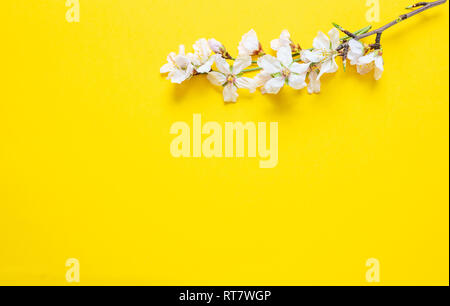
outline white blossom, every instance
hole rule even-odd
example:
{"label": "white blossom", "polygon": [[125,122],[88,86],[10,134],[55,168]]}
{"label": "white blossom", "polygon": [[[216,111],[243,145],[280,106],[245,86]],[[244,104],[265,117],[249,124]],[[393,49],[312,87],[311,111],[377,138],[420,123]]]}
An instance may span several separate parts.
{"label": "white blossom", "polygon": [[276,51],[283,47],[290,47],[292,43],[291,38],[291,36],[288,30],[284,30],[281,34],[279,39],[272,40],[271,44],[271,48]]}
{"label": "white blossom", "polygon": [[195,69],[199,73],[208,73],[211,69],[212,65],[213,65],[216,58],[213,53],[206,39],[200,39],[195,43],[193,47],[195,52],[187,55]]}
{"label": "white blossom", "polygon": [[365,52],[365,47],[360,41],[353,39],[348,42],[349,46],[349,49],[347,57],[350,61],[351,66],[352,65],[356,65],[358,64],[358,60],[363,56]]}
{"label": "white blossom", "polygon": [[[222,43],[215,39],[200,39],[194,45],[194,53],[185,54],[184,46],[180,46],[180,50],[178,54],[171,52],[167,58],[167,63],[159,70],[163,74],[168,73],[168,78],[174,83],[181,83],[195,75],[206,74],[209,81],[216,85],[224,87],[224,97],[225,101],[235,102],[238,96],[237,92],[238,88],[245,88],[253,92],[260,86],[262,93],[278,94],[285,84],[297,90],[307,87],[309,94],[319,93],[321,89],[321,77],[325,74],[334,73],[339,69],[335,58],[341,55],[343,59],[344,71],[349,59],[350,65],[357,66],[358,73],[366,74],[374,70],[374,79],[379,80],[384,72],[383,50],[381,48],[381,39],[384,32],[400,21],[442,4],[447,1],[436,1],[432,2],[422,2],[406,7],[415,10],[375,30],[371,30],[373,26],[368,26],[352,34],[333,22],[334,28],[328,32],[328,36],[320,31],[313,41],[313,48],[304,50],[298,44],[294,44],[289,31],[283,30],[279,38],[272,40],[270,45],[277,53],[276,57],[270,55],[266,55],[256,33],[253,29],[243,35],[238,47],[238,55],[237,60],[228,52]],[[365,45],[360,40],[376,35],[375,44]],[[253,71],[261,71],[254,79],[242,76]],[[340,39],[340,31],[347,34],[346,38]],[[232,68],[227,60],[235,62]],[[218,71],[212,70],[215,62]],[[251,66],[257,63],[259,67]]]}
{"label": "white blossom", "polygon": [[[159,70],[163,74],[168,73],[168,79],[175,83],[180,84],[195,75],[202,74],[207,74],[207,78],[212,84],[223,87],[223,97],[226,102],[236,102],[238,97],[238,89],[248,89],[252,93],[259,87],[263,94],[278,94],[283,87],[287,85],[297,90],[307,87],[308,94],[318,94],[321,90],[321,77],[325,74],[334,73],[339,69],[335,58],[341,55],[344,59],[344,68],[348,59],[351,65],[357,66],[358,73],[366,74],[374,70],[374,76],[376,80],[380,79],[384,71],[383,51],[381,49],[373,50],[381,44],[377,36],[377,44],[368,47],[356,38],[372,36],[373,32],[363,36],[348,36],[357,37],[341,42],[339,29],[347,34],[347,32],[335,24],[336,28],[329,31],[327,35],[319,31],[313,42],[313,48],[304,50],[298,44],[294,44],[288,30],[283,30],[278,38],[271,41],[270,47],[277,52],[276,56],[266,55],[262,48],[256,33],[253,29],[243,35],[238,47],[239,53],[236,59],[228,52],[223,44],[214,38],[197,40],[193,46],[193,52],[186,54],[184,46],[180,46],[178,55],[173,51],[167,58],[167,63]],[[245,73],[259,71],[261,72],[253,79],[244,76]],[[245,69],[251,65],[252,69]],[[359,33],[368,30],[360,30]],[[258,67],[252,65],[257,63]],[[258,57],[257,62],[253,61]]]}
{"label": "white blossom", "polygon": [[261,92],[264,94],[267,93],[265,89],[265,85],[268,81],[272,79],[272,75],[269,73],[262,71],[264,72],[262,72],[255,76],[254,80],[257,88],[261,88]]}
{"label": "white blossom", "polygon": [[229,63],[225,59],[221,57],[216,59],[216,64],[218,71],[210,71],[207,77],[209,81],[213,84],[217,86],[223,86],[224,88],[223,94],[225,102],[236,102],[238,97],[237,90],[239,88],[243,88],[248,89],[253,93],[256,89],[256,85],[255,81],[249,78],[241,76],[241,72],[252,64],[252,60],[250,56],[239,56],[235,61],[233,67],[230,67]]}
{"label": "white blossom", "polygon": [[265,55],[258,60],[258,65],[263,68],[262,75],[258,76],[259,81],[266,78],[270,75],[272,77],[264,83],[263,89],[263,93],[277,94],[286,83],[293,88],[299,90],[307,86],[305,80],[310,64],[306,63],[301,64],[294,61],[292,56],[291,47],[281,47],[277,54],[277,58],[270,55]]}
{"label": "white blossom", "polygon": [[384,71],[384,61],[382,55],[383,53],[381,49],[379,50],[375,50],[364,56],[358,59],[357,66],[358,73],[362,74],[366,74],[373,70],[374,70],[374,76],[375,80],[379,80],[381,78]]}
{"label": "white blossom", "polygon": [[306,62],[310,62],[320,64],[319,66],[320,72],[318,76],[318,80],[320,80],[321,76],[326,73],[333,73],[338,70],[338,66],[335,59],[338,55],[337,48],[340,44],[339,31],[335,28],[334,28],[328,32],[329,37],[322,32],[319,32],[313,43],[313,50],[304,50],[302,53],[302,59]]}
{"label": "white blossom", "polygon": [[225,50],[225,48],[222,43],[221,43],[215,39],[209,39],[208,42],[208,44],[210,48],[214,53],[218,54],[222,54]]}
{"label": "white blossom", "polygon": [[194,72],[194,68],[189,58],[185,54],[185,48],[182,44],[179,49],[179,54],[173,53],[175,52],[170,53],[167,59],[168,63],[161,67],[160,72],[163,74],[168,73],[168,79],[173,83],[180,84],[191,77]]}
{"label": "white blossom", "polygon": [[321,87],[321,83],[319,79],[318,80],[319,70],[317,69],[312,69],[309,74],[308,76],[309,80],[308,87],[308,93],[311,94],[316,94],[320,93]]}
{"label": "white blossom", "polygon": [[239,52],[239,56],[251,56],[258,55],[262,50],[262,48],[257,36],[256,32],[252,29],[247,33],[243,36],[238,48]]}

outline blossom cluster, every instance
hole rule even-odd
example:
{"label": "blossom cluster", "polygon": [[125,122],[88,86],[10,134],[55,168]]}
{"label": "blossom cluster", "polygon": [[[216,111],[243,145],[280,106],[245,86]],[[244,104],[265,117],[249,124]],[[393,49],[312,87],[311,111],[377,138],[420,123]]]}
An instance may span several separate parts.
{"label": "blossom cluster", "polygon": [[[274,39],[270,45],[276,56],[269,55],[265,53],[255,31],[251,30],[243,36],[238,48],[238,56],[233,58],[222,43],[214,39],[200,39],[193,46],[194,52],[186,53],[184,45],[180,46],[179,53],[170,53],[167,59],[168,63],[161,68],[160,72],[164,74],[168,73],[168,78],[172,83],[180,84],[195,75],[206,74],[209,81],[214,85],[223,87],[223,95],[225,102],[236,102],[238,97],[237,89],[249,89],[253,94],[259,87],[263,94],[278,94],[285,85],[297,90],[306,88],[310,94],[319,94],[321,89],[321,79],[323,75],[338,72],[338,66],[335,59],[339,56],[343,58],[344,68],[348,64],[357,66],[357,71],[361,74],[366,74],[373,71],[376,80],[381,78],[384,68],[382,56],[383,52],[380,45],[365,45],[354,35],[341,38],[339,30],[335,27],[326,34],[319,32],[313,43],[313,49],[302,49],[299,44],[294,43],[289,32],[285,29],[278,39]],[[244,77],[245,73],[260,71],[254,78]]]}

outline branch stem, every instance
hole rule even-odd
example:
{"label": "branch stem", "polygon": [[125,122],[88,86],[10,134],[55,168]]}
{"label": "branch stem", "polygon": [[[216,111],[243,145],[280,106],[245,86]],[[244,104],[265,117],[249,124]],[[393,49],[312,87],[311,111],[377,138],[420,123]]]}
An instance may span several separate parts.
{"label": "branch stem", "polygon": [[357,36],[358,40],[374,35],[383,33],[384,31],[397,24],[403,21],[423,12],[434,7],[444,4],[448,1],[446,0],[437,0],[439,1],[427,2],[421,2],[412,6],[407,8],[412,8],[419,7],[419,8],[409,13],[400,16],[395,20],[376,30],[363,34]]}
{"label": "branch stem", "polygon": [[[437,0],[439,1],[427,2],[420,2],[410,6],[406,8],[409,9],[417,8],[417,9],[409,13],[401,15],[395,20],[375,30],[371,31],[371,26],[366,27],[357,31],[353,33],[347,31],[338,25],[333,23],[334,26],[346,34],[348,35],[340,40],[345,42],[341,45],[345,45],[348,39],[353,38],[359,40],[373,35],[377,35],[376,43],[372,45],[373,48],[378,49],[380,48],[381,36],[385,30],[386,30],[403,21],[432,8],[446,3],[448,0]],[[242,71],[241,74],[252,72],[259,71],[263,69],[259,67],[251,68]],[[298,52],[293,54],[294,57],[300,55]],[[301,60],[299,59],[294,59],[295,63]],[[252,64],[257,64],[257,62],[253,60]],[[230,60],[235,60],[234,58],[230,58]]]}

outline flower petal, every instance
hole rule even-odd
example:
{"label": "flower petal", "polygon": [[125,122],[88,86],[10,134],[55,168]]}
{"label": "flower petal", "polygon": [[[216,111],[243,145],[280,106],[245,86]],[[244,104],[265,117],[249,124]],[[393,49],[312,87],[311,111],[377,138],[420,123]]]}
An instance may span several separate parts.
{"label": "flower petal", "polygon": [[379,81],[377,80],[381,79],[383,72],[383,70],[382,70],[377,67],[375,69],[374,76],[375,80]]}
{"label": "flower petal", "polygon": [[175,69],[170,73],[168,78],[170,79],[172,83],[179,84],[180,84],[186,80],[191,77],[191,74],[186,71],[179,69]]}
{"label": "flower petal", "polygon": [[227,78],[223,73],[213,71],[208,73],[207,78],[212,84],[217,86],[221,86],[226,83],[227,79]]}
{"label": "flower petal", "polygon": [[270,74],[265,72],[262,72],[255,76],[254,80],[257,88],[260,87],[264,86],[268,81],[272,79],[271,75]]}
{"label": "flower petal", "polygon": [[321,50],[312,50],[314,51],[308,50],[303,50],[301,55],[302,61],[307,62],[318,63],[322,61],[325,58]]}
{"label": "flower petal", "polygon": [[330,41],[329,39],[323,32],[319,31],[317,36],[314,40],[313,42],[313,46],[315,49],[328,50],[330,49]]}
{"label": "flower petal", "polygon": [[377,55],[375,58],[375,67],[382,71],[384,71],[384,61],[381,55]]}
{"label": "flower petal", "polygon": [[336,62],[334,57],[332,57],[326,61],[321,65],[320,72],[318,76],[318,80],[319,79],[321,78],[323,74],[328,73],[333,73],[337,71],[338,70],[338,66]]}
{"label": "flower petal", "polygon": [[303,64],[297,63],[292,63],[289,68],[291,72],[293,72],[297,74],[306,74],[311,64],[309,63],[301,63]]}
{"label": "flower petal", "polygon": [[189,58],[183,55],[177,55],[174,60],[177,66],[184,69],[185,68],[190,64],[190,62]]}
{"label": "flower petal", "polygon": [[279,39],[275,39],[271,41],[270,45],[273,50],[277,51],[283,46],[283,42]]}
{"label": "flower petal", "polygon": [[184,45],[180,45],[179,48],[179,54],[181,55],[185,55],[185,46]]}
{"label": "flower petal", "polygon": [[240,88],[242,88],[249,89],[251,93],[255,92],[257,87],[256,84],[256,83],[253,79],[245,77],[239,77],[241,78],[237,78],[235,82],[237,87]]}
{"label": "flower petal", "polygon": [[283,77],[276,77],[278,78],[273,78],[266,83],[264,87],[265,92],[271,94],[278,94],[282,87],[284,86],[285,82],[285,78]]}
{"label": "flower petal", "polygon": [[348,43],[350,48],[350,50],[354,52],[362,55],[364,52],[364,44],[359,41],[355,39],[351,39]]}
{"label": "flower petal", "polygon": [[289,40],[291,40],[291,36],[288,30],[283,30],[280,36],[280,39],[287,40],[291,41]]}
{"label": "flower petal", "polygon": [[295,89],[299,90],[307,86],[306,82],[305,81],[306,77],[306,73],[301,75],[297,74],[291,74],[289,77],[288,82],[289,86]]}
{"label": "flower petal", "polygon": [[248,67],[252,64],[252,59],[250,56],[246,55],[243,56],[241,55],[235,60],[232,71],[233,74],[236,75],[242,72],[242,70],[243,70]]}
{"label": "flower petal", "polygon": [[208,44],[211,50],[214,52],[219,54],[220,53],[225,49],[222,43],[221,43],[215,39],[214,40],[213,38],[208,40]]}
{"label": "flower petal", "polygon": [[281,34],[279,39],[272,40],[271,44],[271,48],[276,51],[277,51],[282,47],[286,47],[284,46],[290,47],[291,41],[290,36],[291,38],[291,36],[289,32],[290,31],[284,30]]}
{"label": "flower petal", "polygon": [[160,72],[162,74],[164,74],[170,72],[174,67],[174,65],[170,63],[169,63],[165,64],[165,65],[161,67]]}
{"label": "flower petal", "polygon": [[279,49],[277,53],[277,59],[286,67],[288,67],[293,63],[292,52],[291,48],[289,47],[284,46]]}
{"label": "flower petal", "polygon": [[330,36],[331,48],[332,50],[336,50],[336,49],[340,44],[340,32],[335,27],[328,32],[329,38]]}
{"label": "flower petal", "polygon": [[258,50],[259,52],[260,45],[256,32],[252,29],[247,33],[243,36],[238,48],[239,51],[239,55],[250,55],[250,56],[254,55]]}
{"label": "flower petal", "polygon": [[263,68],[264,72],[268,73],[269,74],[274,74],[280,72],[281,72],[282,69],[281,64],[276,58],[270,55],[266,55],[258,59],[258,63],[259,67]]}
{"label": "flower petal", "polygon": [[223,95],[225,103],[226,102],[236,102],[238,97],[237,90],[237,88],[234,84],[230,83],[224,87]]}
{"label": "flower petal", "polygon": [[364,54],[364,46],[361,42],[354,39],[353,39],[349,41],[349,51],[347,57],[350,61],[351,66],[352,65],[356,65],[358,62],[359,58],[363,56]]}
{"label": "flower petal", "polygon": [[217,69],[224,74],[228,75],[231,74],[230,66],[228,62],[222,57],[221,56],[217,56],[215,59]]}
{"label": "flower petal", "polygon": [[192,53],[188,53],[186,56],[191,63],[196,67],[198,67],[202,65],[202,62],[198,56]]}
{"label": "flower petal", "polygon": [[370,53],[365,56],[362,56],[358,61],[358,65],[365,65],[370,63],[374,61],[375,61],[375,53],[373,52]]}
{"label": "flower petal", "polygon": [[371,70],[372,72],[373,67],[374,67],[373,63],[368,63],[370,64],[358,65],[357,68],[357,72],[362,75],[369,73]]}
{"label": "flower petal", "polygon": [[200,39],[195,43],[193,47],[195,51],[195,55],[196,55],[199,57],[202,62],[205,62],[210,58],[212,51],[209,46],[208,41],[205,39]]}
{"label": "flower petal", "polygon": [[375,72],[374,76],[376,80],[379,80],[381,78],[384,71],[384,63],[383,59],[381,55],[377,55],[375,59]]}
{"label": "flower petal", "polygon": [[203,65],[196,69],[198,73],[207,73],[212,70],[211,69],[211,68],[215,61],[218,57],[215,56],[211,56]]}
{"label": "flower petal", "polygon": [[314,70],[310,72],[309,76],[308,93],[310,94],[312,94],[316,93],[316,94],[320,93],[321,87],[321,83],[319,78],[318,80],[318,74],[317,70]]}

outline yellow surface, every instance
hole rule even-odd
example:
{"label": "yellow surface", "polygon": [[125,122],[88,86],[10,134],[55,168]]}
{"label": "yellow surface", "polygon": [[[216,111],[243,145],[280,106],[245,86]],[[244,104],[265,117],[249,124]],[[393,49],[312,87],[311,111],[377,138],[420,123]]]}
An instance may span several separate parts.
{"label": "yellow surface", "polygon": [[[211,285],[366,285],[366,260],[374,257],[381,262],[381,285],[430,284],[449,285],[449,31],[448,3],[390,29],[383,37],[386,73],[378,83],[370,75],[358,76],[354,68],[324,77],[321,95],[313,96],[286,88],[278,97],[244,92],[236,105],[223,105],[221,92],[201,76],[179,87],[169,83],[158,72],[168,53],[183,43],[190,47],[200,37],[216,37],[234,54],[242,34],[254,27],[266,49],[285,27],[303,47],[310,47],[318,30],[329,31],[332,20],[352,30],[367,26],[365,0],[272,1],[140,0],[81,0],[81,23],[67,23],[65,0],[5,0],[0,11],[2,33],[0,109],[0,284],[66,284],[66,259],[78,258],[81,265],[81,284]],[[223,123],[227,121],[279,122],[279,165],[274,169],[259,169],[256,159],[174,159],[170,154],[170,126],[176,121],[192,122],[193,113],[202,113],[203,119]],[[398,16],[411,1],[381,1],[380,26]]]}

